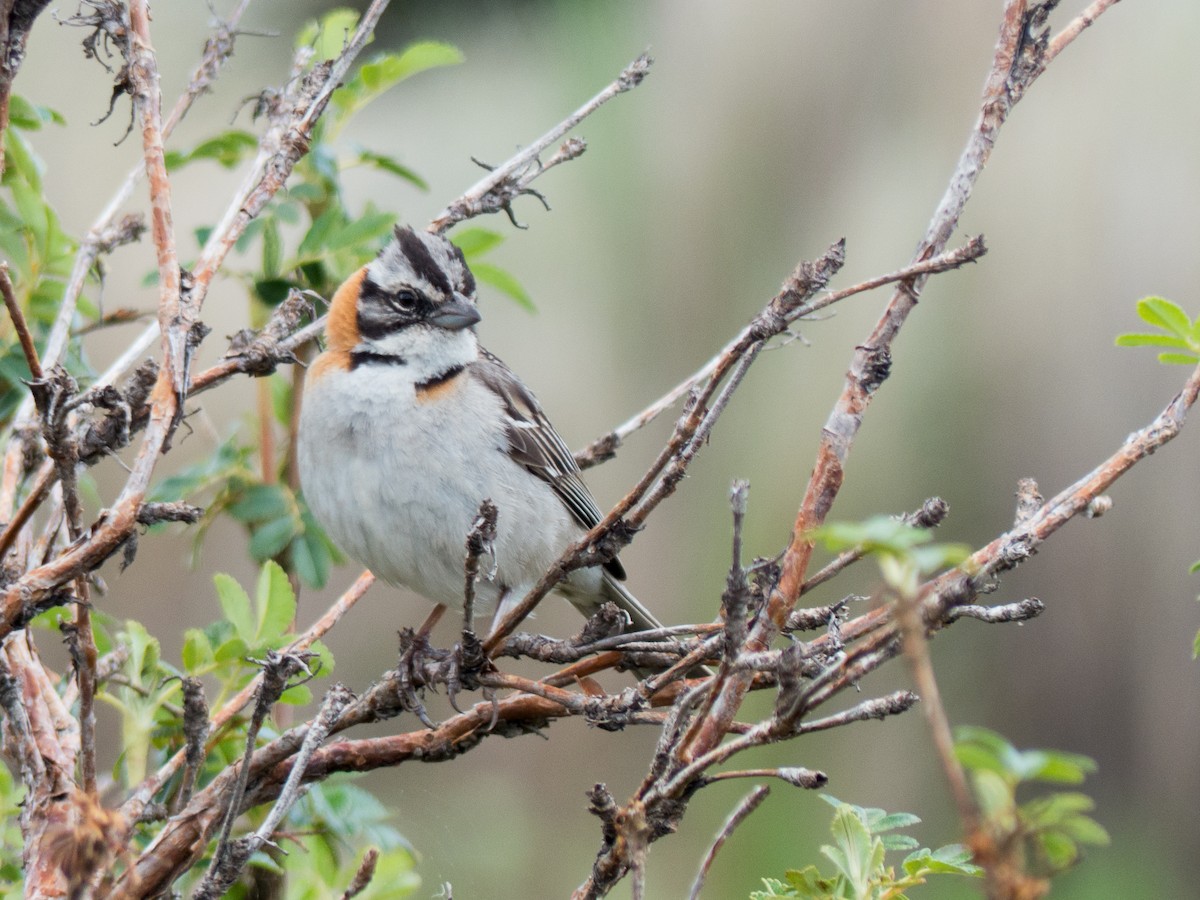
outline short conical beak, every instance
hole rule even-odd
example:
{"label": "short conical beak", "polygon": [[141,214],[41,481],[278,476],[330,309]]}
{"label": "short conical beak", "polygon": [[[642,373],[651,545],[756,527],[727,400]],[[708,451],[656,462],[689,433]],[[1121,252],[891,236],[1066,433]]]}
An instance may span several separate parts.
{"label": "short conical beak", "polygon": [[465,298],[455,294],[453,298],[440,305],[426,320],[432,324],[448,330],[462,330],[475,324],[481,320],[481,316],[475,305]]}

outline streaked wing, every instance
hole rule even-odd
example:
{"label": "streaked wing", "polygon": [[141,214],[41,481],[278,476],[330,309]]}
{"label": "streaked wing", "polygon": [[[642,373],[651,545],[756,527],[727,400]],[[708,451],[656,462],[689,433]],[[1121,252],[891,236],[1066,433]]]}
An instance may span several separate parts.
{"label": "streaked wing", "polygon": [[[548,484],[579,523],[587,530],[593,527],[603,518],[600,509],[581,478],[581,472],[570,450],[548,420],[535,397],[506,366],[503,362],[481,347],[480,359],[472,365],[473,371],[502,401],[507,419],[508,452],[515,461]],[[615,559],[605,565],[605,569],[618,578],[624,579],[625,573],[619,561]]]}

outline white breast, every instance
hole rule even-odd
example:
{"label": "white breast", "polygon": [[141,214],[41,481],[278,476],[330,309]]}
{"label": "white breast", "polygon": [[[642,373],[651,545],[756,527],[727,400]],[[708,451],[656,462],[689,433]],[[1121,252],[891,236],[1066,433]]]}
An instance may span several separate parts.
{"label": "white breast", "polygon": [[509,459],[499,398],[465,372],[419,401],[411,372],[404,366],[365,364],[351,370],[328,371],[306,386],[300,426],[299,467],[305,496],[315,515],[338,546],[385,581],[411,588],[433,602],[461,607],[464,585],[465,540],[483,499],[489,498],[498,506],[495,579],[477,587],[480,604],[494,604],[506,589],[522,594],[582,531],[548,485]]}

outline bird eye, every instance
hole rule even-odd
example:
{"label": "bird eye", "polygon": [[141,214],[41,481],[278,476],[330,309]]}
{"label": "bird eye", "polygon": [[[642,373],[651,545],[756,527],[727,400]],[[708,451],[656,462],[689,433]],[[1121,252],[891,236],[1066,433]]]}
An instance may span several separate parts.
{"label": "bird eye", "polygon": [[418,295],[413,291],[409,290],[401,290],[396,293],[393,298],[393,305],[402,312],[409,313],[415,311],[418,305],[419,301]]}

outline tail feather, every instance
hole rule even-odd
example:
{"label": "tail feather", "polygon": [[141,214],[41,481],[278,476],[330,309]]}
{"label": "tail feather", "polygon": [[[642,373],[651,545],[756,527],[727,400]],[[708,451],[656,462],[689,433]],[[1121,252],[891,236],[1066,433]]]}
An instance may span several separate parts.
{"label": "tail feather", "polygon": [[608,571],[603,572],[603,591],[607,599],[615,603],[630,616],[631,624],[629,631],[640,631],[656,629],[664,627],[662,623],[635,597],[618,581]]}

